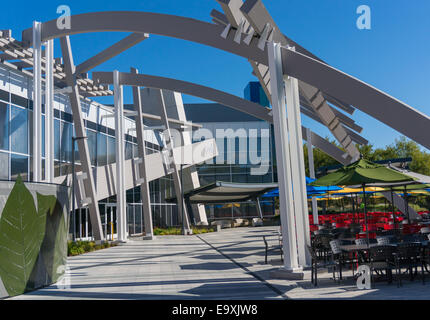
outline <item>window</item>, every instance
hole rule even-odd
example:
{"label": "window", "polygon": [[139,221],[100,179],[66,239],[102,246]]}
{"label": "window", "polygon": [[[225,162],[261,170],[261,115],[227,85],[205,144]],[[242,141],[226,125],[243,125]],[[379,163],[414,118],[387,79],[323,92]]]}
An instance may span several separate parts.
{"label": "window", "polygon": [[28,156],[26,156],[11,154],[11,179],[15,181],[20,174],[24,182],[28,180]]}
{"label": "window", "polygon": [[0,152],[0,179],[8,180],[9,178],[9,155],[8,153]]}
{"label": "window", "polygon": [[42,147],[42,157],[45,157],[45,117],[46,116],[42,115],[41,125],[42,137],[41,145]]}
{"label": "window", "polygon": [[107,136],[101,133],[98,133],[97,136],[97,160],[98,166],[105,166],[107,163]]}
{"label": "window", "polygon": [[116,155],[115,142],[115,138],[108,136],[107,139],[107,146],[108,164],[113,163],[116,161]]}
{"label": "window", "polygon": [[125,160],[127,160],[132,159],[133,155],[133,150],[132,146],[133,146],[131,143],[127,142],[125,142]]}
{"label": "window", "polygon": [[0,102],[0,149],[7,150],[9,150],[9,107],[7,104]]}
{"label": "window", "polygon": [[14,94],[11,94],[11,103],[27,108],[28,108],[28,99],[24,98],[25,97],[18,96]]}
{"label": "window", "polygon": [[86,132],[88,139],[87,138],[89,153],[90,157],[91,165],[96,166],[97,164],[96,159],[97,161],[97,136],[96,132],[90,130],[86,130]]}
{"label": "window", "polygon": [[71,163],[72,157],[72,127],[71,123],[65,122],[62,123],[61,143],[61,147],[60,151],[61,155],[61,160],[64,161],[70,161]]}
{"label": "window", "polygon": [[56,119],[54,119],[54,159],[60,160],[60,121]]}
{"label": "window", "polygon": [[0,99],[6,102],[9,102],[9,92],[2,90],[0,90]]}
{"label": "window", "polygon": [[11,123],[10,127],[11,133],[11,151],[27,154],[28,152],[28,111],[19,107],[11,106]]}

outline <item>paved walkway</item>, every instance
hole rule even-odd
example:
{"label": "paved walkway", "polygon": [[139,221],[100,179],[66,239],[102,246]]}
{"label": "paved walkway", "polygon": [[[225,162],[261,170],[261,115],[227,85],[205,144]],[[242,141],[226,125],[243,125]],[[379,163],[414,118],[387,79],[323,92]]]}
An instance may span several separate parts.
{"label": "paved walkway", "polygon": [[[226,229],[219,232],[195,236],[160,236],[154,241],[133,240],[124,245],[69,258],[68,263],[71,270],[70,288],[62,289],[53,285],[12,299],[200,299],[385,299],[430,299],[430,276],[426,285],[422,285],[418,279],[413,282],[405,280],[402,288],[378,282],[373,290],[358,290],[352,280],[345,280],[340,284],[334,282],[327,273],[321,275],[318,288],[313,287],[310,282],[310,271],[306,271],[305,279],[301,281],[293,281],[270,279],[270,271],[280,267],[279,254],[273,253],[269,258],[269,264],[264,264],[264,246],[261,235],[273,235],[277,229],[272,227]],[[350,272],[345,273],[350,277]]]}

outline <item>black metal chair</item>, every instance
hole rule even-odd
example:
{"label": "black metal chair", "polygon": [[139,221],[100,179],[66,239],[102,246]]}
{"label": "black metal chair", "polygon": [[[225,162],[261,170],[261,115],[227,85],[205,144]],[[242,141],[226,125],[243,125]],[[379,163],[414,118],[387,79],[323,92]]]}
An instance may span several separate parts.
{"label": "black metal chair", "polygon": [[373,284],[374,280],[374,272],[377,272],[378,275],[385,271],[388,279],[388,283],[391,283],[393,280],[392,270],[396,270],[397,284],[398,288],[400,286],[400,282],[399,271],[398,265],[396,257],[396,247],[389,245],[382,245],[369,248],[369,265],[371,272],[371,280]]}
{"label": "black metal chair", "polygon": [[[408,243],[400,243],[397,247],[397,262],[400,275],[401,273],[401,269],[407,269],[407,272],[409,272],[411,281],[413,281],[414,277],[418,271],[418,267],[421,267],[422,279],[423,284],[425,283],[424,268],[424,261],[422,257],[423,256],[421,244],[413,242]],[[400,282],[401,285],[401,279]]]}
{"label": "black metal chair", "polygon": [[379,236],[381,237],[376,237],[376,238],[378,245],[387,245],[392,244],[396,242],[396,238],[393,236]]}
{"label": "black metal chair", "polygon": [[265,264],[269,263],[268,262],[268,253],[274,251],[279,251],[281,256],[281,260],[283,261],[283,252],[281,240],[281,236],[279,234],[278,239],[278,243],[280,244],[273,245],[269,245],[268,240],[267,242],[266,236],[263,236],[263,240],[265,245]]}
{"label": "black metal chair", "polygon": [[403,243],[407,243],[416,242],[420,241],[419,236],[416,234],[404,234],[400,236],[400,241]]}
{"label": "black metal chair", "polygon": [[333,235],[329,234],[318,234],[312,239],[312,243],[311,244],[314,249],[319,257],[326,259],[328,258],[331,253],[330,241],[334,239]]}
{"label": "black metal chair", "polygon": [[332,260],[332,256],[331,254],[329,259],[327,256],[319,256],[316,250],[312,246],[308,246],[308,249],[310,253],[312,259],[311,262],[311,283],[315,286],[317,286],[318,278],[318,269],[330,269],[331,267],[333,274],[333,279],[336,280],[335,272],[337,267],[336,263]]}
{"label": "black metal chair", "polygon": [[347,253],[342,251],[343,250],[339,247],[342,245],[342,241],[339,239],[334,240],[330,241],[330,245],[332,254],[333,261],[337,264],[337,268],[339,272],[339,280],[342,280],[342,268],[348,268],[348,266],[351,266],[351,269],[354,277],[354,271],[353,264],[357,263],[358,262],[358,258],[359,257],[355,258],[351,256]]}
{"label": "black metal chair", "polygon": [[430,265],[430,244],[429,244],[426,246],[422,247],[422,254],[421,258],[423,263],[423,266],[426,272],[429,273],[430,273],[429,267]]}

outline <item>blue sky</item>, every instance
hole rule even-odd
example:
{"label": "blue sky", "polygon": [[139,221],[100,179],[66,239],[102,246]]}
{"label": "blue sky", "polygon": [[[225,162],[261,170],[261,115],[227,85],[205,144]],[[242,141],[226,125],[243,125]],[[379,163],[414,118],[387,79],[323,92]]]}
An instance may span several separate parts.
{"label": "blue sky", "polygon": [[[282,31],[291,38],[333,66],[374,86],[405,102],[424,113],[429,114],[429,83],[430,65],[428,53],[430,49],[430,20],[428,16],[430,1],[426,0],[407,1],[403,0],[266,0],[264,3]],[[180,40],[152,35],[149,39],[100,66],[95,70],[106,71],[116,69],[127,72],[131,66],[137,67],[142,73],[171,77],[210,86],[243,97],[243,90],[248,82],[256,80],[246,59],[212,48]],[[8,2],[0,12],[0,29],[12,29],[14,38],[21,39],[21,31],[32,26],[32,20],[46,21],[57,17],[56,8],[63,4],[69,5],[73,14],[96,11],[132,10],[172,14],[210,21],[209,13],[213,8],[222,10],[215,0],[150,0],[143,1],[129,0],[115,1],[105,0],[43,1],[28,1]],[[71,36],[76,64],[83,61],[126,35],[118,33],[104,33]],[[399,134],[378,121],[356,110],[353,118],[364,128],[362,135],[377,147],[392,143]],[[364,4],[372,9],[372,30],[360,30],[356,28],[357,7]],[[303,115],[303,123],[323,136],[330,136],[328,130]],[[197,98],[184,96],[184,102],[201,102]],[[60,56],[59,46],[56,42],[56,56]],[[126,90],[126,100],[131,98]]]}

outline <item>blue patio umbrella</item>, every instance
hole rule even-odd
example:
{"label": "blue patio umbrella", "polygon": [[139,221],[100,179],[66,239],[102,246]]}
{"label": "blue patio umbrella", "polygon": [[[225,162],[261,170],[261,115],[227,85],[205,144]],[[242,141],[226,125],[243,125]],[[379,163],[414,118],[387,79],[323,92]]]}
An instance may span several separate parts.
{"label": "blue patio umbrella", "polygon": [[[330,191],[335,191],[342,190],[342,188],[337,186],[313,186],[307,185],[310,183],[316,180],[311,178],[307,177],[306,176],[306,181],[307,187],[306,185],[307,191],[307,195],[321,195]],[[268,198],[279,197],[279,188],[272,190],[262,196]]]}

